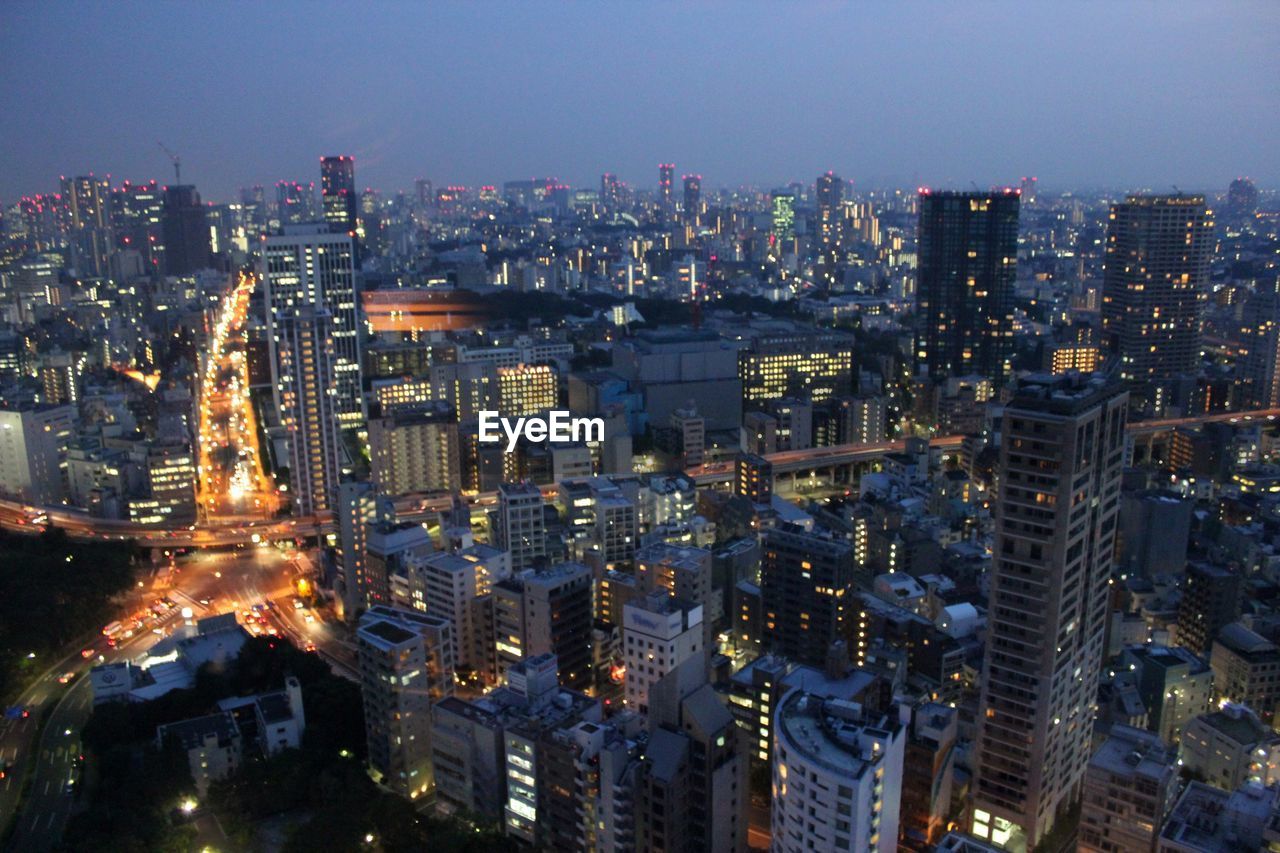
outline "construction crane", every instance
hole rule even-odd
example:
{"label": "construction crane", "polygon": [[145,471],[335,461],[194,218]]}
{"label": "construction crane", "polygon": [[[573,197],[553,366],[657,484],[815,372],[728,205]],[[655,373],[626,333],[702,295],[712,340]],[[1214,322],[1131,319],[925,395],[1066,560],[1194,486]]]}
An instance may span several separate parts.
{"label": "construction crane", "polygon": [[157,144],[166,155],[171,159],[175,172],[175,185],[181,185],[181,180],[180,174],[181,164],[180,157],[169,149],[161,142],[158,141]]}

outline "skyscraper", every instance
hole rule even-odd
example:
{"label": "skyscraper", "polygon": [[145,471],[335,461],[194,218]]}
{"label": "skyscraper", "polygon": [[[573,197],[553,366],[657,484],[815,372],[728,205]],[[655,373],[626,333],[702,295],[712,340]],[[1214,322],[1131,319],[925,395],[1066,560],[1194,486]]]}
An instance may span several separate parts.
{"label": "skyscraper", "polygon": [[283,312],[272,317],[269,345],[272,359],[274,401],[289,442],[290,489],[297,515],[309,515],[334,509],[339,481],[339,452],[338,427],[333,396],[328,392],[335,382],[332,319],[328,313],[311,305],[303,305],[296,311]]}
{"label": "skyscraper", "polygon": [[205,211],[195,187],[190,185],[167,186],[164,191],[164,210],[162,224],[164,250],[165,274],[173,276],[189,275],[210,266],[210,235]]}
{"label": "skyscraper", "polygon": [[1255,294],[1244,306],[1240,334],[1242,351],[1240,366],[1241,377],[1245,386],[1245,399],[1250,407],[1269,408],[1280,406],[1280,293],[1272,291]]}
{"label": "skyscraper", "polygon": [[1202,310],[1207,298],[1209,265],[1213,240],[1213,224],[1202,196],[1169,195],[1165,196],[1131,196],[1124,202],[1112,206],[1106,241],[1102,303],[1103,337],[1119,360],[1119,377],[1137,386],[1146,386],[1143,393],[1148,402],[1159,407],[1161,383],[1194,371],[1199,363],[1202,329]]}
{"label": "skyscraper", "polygon": [[675,164],[659,164],[658,193],[659,204],[666,212],[671,210],[673,203],[672,195]]}
{"label": "skyscraper", "polygon": [[842,637],[845,609],[845,597],[853,578],[854,565],[851,546],[837,538],[782,527],[767,529],[763,535],[760,590],[766,630],[765,644],[772,651],[795,661],[815,666],[825,665],[831,644]]}
{"label": "skyscraper", "polygon": [[1127,397],[1121,386],[1101,379],[1039,377],[1018,390],[1005,411],[999,473],[1001,499],[997,504],[996,535],[989,610],[990,623],[983,670],[974,786],[973,833],[1010,850],[1031,850],[1051,831],[1059,814],[1079,799],[1082,779],[1090,757],[1097,683],[1103,657],[1109,583],[1119,504]]}
{"label": "skyscraper", "polygon": [[321,161],[321,189],[324,220],[334,230],[354,235],[358,226],[358,197],[355,186],[354,171],[354,158],[347,155],[323,157]]}
{"label": "skyscraper", "polygon": [[454,693],[454,651],[451,627],[446,619],[410,610],[377,606],[362,615],[356,636],[370,766],[383,784],[411,800],[428,792],[434,787],[431,744],[431,707]]}
{"label": "skyscraper", "polygon": [[696,222],[700,214],[701,206],[701,175],[691,174],[683,176],[683,215],[686,222]]}
{"label": "skyscraper", "polygon": [[818,226],[819,234],[824,245],[835,243],[838,238],[840,209],[845,181],[833,172],[829,171],[816,179],[816,192],[818,211]]}
{"label": "skyscraper", "polygon": [[1227,195],[1227,214],[1237,220],[1251,217],[1255,213],[1258,202],[1258,191],[1252,180],[1246,177],[1240,177],[1232,181],[1229,187]]}
{"label": "skyscraper", "polygon": [[328,396],[341,428],[345,430],[362,428],[366,422],[361,384],[360,329],[357,308],[358,295],[354,267],[354,239],[347,233],[331,233],[321,224],[284,225],[283,233],[266,237],[262,265],[266,289],[269,324],[279,323],[286,314],[297,313],[309,305],[328,317],[333,347],[333,379]]}
{"label": "skyscraper", "polygon": [[917,363],[933,379],[978,374],[1002,383],[1009,375],[1013,343],[1013,301],[1017,251],[1019,196],[1013,189],[988,193],[964,192],[933,192],[926,188],[920,191],[919,208],[917,311]]}
{"label": "skyscraper", "polygon": [[776,191],[772,194],[771,203],[771,233],[777,244],[787,243],[795,238],[795,213],[794,209],[795,201],[795,196],[785,191]]}

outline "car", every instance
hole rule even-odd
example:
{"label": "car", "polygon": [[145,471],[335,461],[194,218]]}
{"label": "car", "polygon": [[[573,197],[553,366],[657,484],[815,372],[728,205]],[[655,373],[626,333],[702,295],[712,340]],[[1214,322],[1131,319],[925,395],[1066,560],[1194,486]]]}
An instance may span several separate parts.
{"label": "car", "polygon": [[97,650],[93,647],[87,647],[81,651],[81,658],[88,659],[93,657]]}
{"label": "car", "polygon": [[76,677],[77,673],[73,671],[67,671],[58,677],[58,682],[65,685],[71,682]]}
{"label": "car", "polygon": [[309,653],[315,653],[317,650],[316,644],[312,641],[308,641],[304,647],[305,651]]}
{"label": "car", "polygon": [[303,609],[305,607],[304,602],[300,599],[294,599],[293,604],[294,609],[299,610]]}
{"label": "car", "polygon": [[305,622],[310,625],[316,621],[314,615],[309,612],[305,614]]}

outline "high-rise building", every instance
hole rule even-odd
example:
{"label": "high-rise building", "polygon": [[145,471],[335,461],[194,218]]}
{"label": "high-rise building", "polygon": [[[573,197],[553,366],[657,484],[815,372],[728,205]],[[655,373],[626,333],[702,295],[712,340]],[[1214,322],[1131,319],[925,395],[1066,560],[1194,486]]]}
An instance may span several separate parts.
{"label": "high-rise building", "polygon": [[958,731],[958,714],[955,708],[938,702],[930,702],[914,709],[904,757],[901,802],[899,807],[902,847],[911,850],[931,850],[946,831],[951,807],[952,788]]}
{"label": "high-rise building", "polygon": [[[1165,196],[1132,196],[1112,206],[1106,240],[1102,305],[1102,336],[1118,360],[1119,377],[1137,386],[1159,385],[1176,377],[1194,372],[1199,365],[1204,306],[1207,296],[1209,265],[1213,249],[1213,223],[1202,196],[1169,195]],[[1145,391],[1147,402],[1158,405],[1161,399],[1155,387]]]}
{"label": "high-rise building", "polygon": [[290,315],[299,315],[308,306],[314,307],[317,316],[323,316],[332,353],[332,375],[323,387],[338,425],[343,430],[363,429],[366,418],[361,383],[361,334],[357,307],[358,295],[353,257],[354,249],[353,238],[346,233],[329,233],[322,224],[284,226],[282,233],[266,237],[260,267],[265,291],[274,381],[279,383],[279,332],[274,330]]}
{"label": "high-rise building", "polygon": [[738,359],[739,375],[742,382],[742,398],[745,409],[758,408],[768,402],[790,397],[820,403],[833,397],[849,395],[852,390],[853,339],[843,336],[820,334],[804,334],[757,338],[751,348],[740,351]]}
{"label": "high-rise building", "polygon": [[436,702],[453,695],[453,641],[449,623],[442,618],[409,610],[380,606],[369,609],[361,618],[356,635],[370,766],[380,782],[403,796],[416,799],[434,788],[431,743],[431,708]]}
{"label": "high-rise building", "polygon": [[618,205],[620,201],[620,185],[616,174],[612,173],[604,173],[601,177],[601,181],[600,198],[602,203],[608,206],[613,207]]}
{"label": "high-rise building", "polygon": [[541,491],[533,482],[503,483],[498,488],[498,504],[494,518],[493,545],[510,553],[513,570],[522,570],[544,560],[548,554],[546,520]]}
{"label": "high-rise building", "polygon": [[683,211],[684,221],[692,223],[697,222],[701,212],[701,175],[691,174],[683,176]]}
{"label": "high-rise building", "polygon": [[795,195],[785,191],[775,191],[771,198],[771,236],[776,244],[780,247],[795,239]]}
{"label": "high-rise building", "polygon": [[165,186],[162,226],[165,274],[173,276],[184,276],[209,267],[211,260],[211,244],[205,209],[194,186],[189,185]]}
{"label": "high-rise building", "polygon": [[734,493],[739,496],[748,498],[753,504],[770,504],[773,493],[773,467],[765,458],[754,454],[740,453],[735,459]]}
{"label": "high-rise building", "polygon": [[354,237],[359,226],[358,218],[359,198],[356,189],[354,174],[354,158],[347,155],[322,157],[321,162],[321,192],[324,220],[333,231],[344,233]]}
{"label": "high-rise building", "polygon": [[982,678],[972,821],[973,834],[1009,849],[1031,850],[1053,829],[1057,817],[1079,799],[1081,781],[1090,757],[1098,678],[1103,659],[1109,585],[1123,471],[1127,393],[1102,379],[1039,377],[1020,388],[1005,409],[998,476],[1000,485],[990,597],[988,638]]}
{"label": "high-rise building", "polygon": [[0,493],[38,504],[54,504],[63,500],[67,489],[63,472],[68,446],[73,438],[77,419],[77,407],[70,405],[49,405],[39,404],[0,409]]}
{"label": "high-rise building", "polygon": [[575,689],[586,689],[591,686],[592,573],[588,567],[579,563],[563,563],[547,569],[524,571],[493,585],[493,622],[499,675],[504,675],[516,664],[544,654],[554,655],[559,661],[559,681],[563,686]]}
{"label": "high-rise building", "polygon": [[339,431],[333,396],[328,392],[335,384],[332,320],[328,313],[311,305],[273,315],[271,339],[274,399],[289,446],[290,489],[295,509],[300,516],[333,510],[339,482]]}
{"label": "high-rise building", "polygon": [[710,853],[745,853],[747,837],[747,757],[740,741],[744,737],[732,714],[708,682],[705,661],[691,658],[657,681],[650,689],[649,738],[635,787],[636,850],[695,850]]}
{"label": "high-rise building", "polygon": [[829,171],[816,179],[816,192],[818,215],[818,231],[824,245],[834,244],[839,240],[840,220],[840,209],[843,198],[844,180],[834,173]]}
{"label": "high-rise building", "polygon": [[1258,200],[1258,191],[1252,180],[1246,177],[1240,177],[1232,181],[1228,189],[1226,202],[1227,214],[1237,220],[1252,217],[1257,208]]}
{"label": "high-rise building", "polygon": [[456,417],[447,404],[439,400],[424,403],[395,406],[368,421],[368,436],[372,476],[385,493],[393,495],[430,491],[453,491],[461,488],[460,449]]}
{"label": "high-rise building", "polygon": [[674,164],[667,163],[658,165],[658,197],[659,205],[668,212],[673,209],[673,196]]}
{"label": "high-rise building", "polygon": [[933,379],[976,374],[1002,383],[1010,375],[1013,346],[1013,303],[1017,253],[1019,198],[1017,191],[977,192],[938,192],[922,189],[919,196],[916,363]]}
{"label": "high-rise building", "polygon": [[1196,561],[1187,564],[1181,599],[1179,603],[1176,636],[1177,643],[1198,655],[1209,654],[1215,639],[1222,628],[1239,618],[1245,589],[1243,576],[1231,568],[1206,562]]}
{"label": "high-rise building", "polygon": [[889,853],[898,849],[898,830],[906,731],[896,714],[887,715],[848,700],[810,696],[802,689],[796,689],[786,697],[775,712],[772,814],[772,850],[782,853],[804,853],[811,850],[838,851],[875,851]]}
{"label": "high-rise building", "polygon": [[846,606],[845,599],[852,581],[854,568],[851,546],[842,539],[776,526],[763,534],[760,590],[764,623],[764,642],[768,650],[794,661],[815,666],[825,666],[832,643],[842,638]]}
{"label": "high-rise building", "polygon": [[650,687],[670,671],[691,658],[706,658],[703,623],[704,613],[701,605],[671,597],[665,590],[657,590],[645,596],[631,601],[623,606],[623,658],[626,668],[625,694],[627,707],[641,714],[648,714]]}
{"label": "high-rise building", "polygon": [[1280,408],[1280,293],[1272,291],[1255,295],[1244,305],[1240,337],[1241,358],[1239,368],[1244,387],[1244,396],[1249,408]]}
{"label": "high-rise building", "polygon": [[389,498],[379,494],[375,484],[368,482],[346,482],[338,486],[338,497],[335,512],[339,535],[336,555],[337,573],[335,591],[343,619],[352,620],[367,607],[369,583],[366,573],[368,533],[370,526],[395,521],[394,507]]}

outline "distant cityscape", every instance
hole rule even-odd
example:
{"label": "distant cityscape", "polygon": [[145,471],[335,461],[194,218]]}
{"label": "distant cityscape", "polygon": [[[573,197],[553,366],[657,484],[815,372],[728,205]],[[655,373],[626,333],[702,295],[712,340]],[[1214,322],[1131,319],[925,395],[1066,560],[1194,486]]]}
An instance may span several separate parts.
{"label": "distant cityscape", "polygon": [[[610,172],[585,188],[548,177],[463,186],[433,175],[406,187],[367,188],[354,155],[323,155],[317,172],[206,199],[194,167],[160,145],[172,173],[136,182],[100,173],[29,177],[30,194],[0,202],[0,546],[14,629],[0,627],[0,846],[14,850],[461,849],[696,853],[863,851],[1174,853],[1280,849],[1280,190],[1242,178],[1205,190],[1045,191],[1033,175],[994,188],[871,187],[833,170],[781,186],[725,187],[693,165],[664,162],[631,183]],[[574,440],[484,439],[485,418],[551,418],[557,411],[604,425]],[[40,587],[65,582],[78,593],[17,592],[40,558]],[[53,625],[47,642],[17,628],[19,617]]]}

